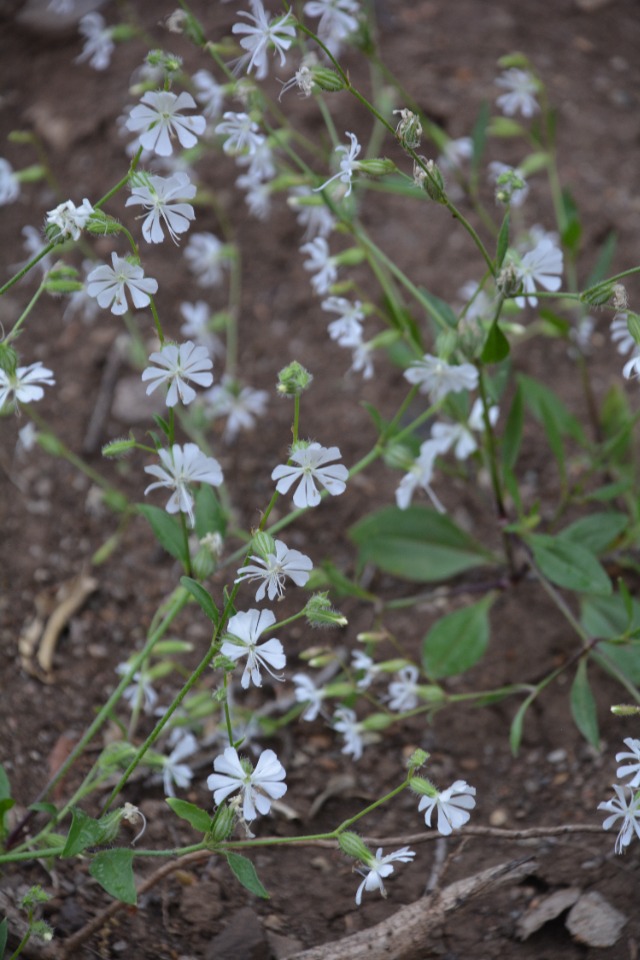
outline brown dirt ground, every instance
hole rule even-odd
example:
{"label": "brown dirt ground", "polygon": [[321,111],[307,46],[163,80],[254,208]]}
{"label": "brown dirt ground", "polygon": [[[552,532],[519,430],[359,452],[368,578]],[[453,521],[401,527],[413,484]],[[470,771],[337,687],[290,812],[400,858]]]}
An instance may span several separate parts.
{"label": "brown dirt ground", "polygon": [[[260,851],[254,862],[272,898],[261,902],[239,887],[216,860],[170,877],[144,897],[137,912],[122,911],[78,953],[78,957],[207,958],[284,956],[288,948],[325,943],[374,924],[420,896],[439,856],[446,859],[442,885],[497,862],[536,853],[541,867],[531,880],[464,904],[424,947],[424,958],[502,957],[591,960],[638,957],[637,846],[624,858],[613,858],[613,836],[602,833],[524,844],[484,838],[421,844],[414,866],[396,873],[385,900],[370,896],[358,911],[353,903],[356,881],[344,856],[328,850]],[[518,49],[530,56],[559,110],[559,163],[583,216],[586,273],[611,228],[619,237],[615,268],[622,270],[637,262],[640,20],[635,0],[489,2],[430,0],[414,3],[381,0],[378,6],[383,56],[424,109],[456,137],[468,132],[483,98],[493,100],[497,57]],[[2,669],[0,760],[5,764],[21,811],[47,781],[53,750],[82,731],[115,682],[114,666],[141,645],[150,617],[177,575],[140,520],[126,530],[120,550],[99,569],[99,588],[76,617],[56,654],[54,684],[44,685],[21,670],[16,641],[34,609],[34,595],[73,576],[116,527],[112,514],[87,507],[90,484],[67,465],[36,452],[17,460],[14,450],[18,422],[8,417],[1,424],[0,648]],[[406,750],[419,746],[432,752],[431,776],[443,784],[461,775],[478,787],[478,805],[472,823],[523,826],[600,822],[596,809],[614,775],[613,754],[624,736],[638,735],[631,723],[608,717],[608,705],[621,697],[614,684],[601,676],[596,689],[602,726],[602,754],[588,747],[571,724],[566,685],[556,684],[529,714],[521,754],[512,758],[506,736],[515,705],[509,701],[483,710],[439,714],[431,725],[415,721],[395,730],[353,766],[322,722],[289,728],[274,744],[289,773],[287,800],[301,822],[276,818],[260,828],[282,834],[330,829],[381,788],[394,786]],[[268,235],[240,209],[239,236],[247,266],[242,315],[243,369],[251,385],[270,390],[283,363],[295,357],[312,370],[316,381],[303,417],[306,435],[339,445],[348,464],[367,450],[372,434],[362,399],[392,411],[399,374],[382,363],[372,383],[343,375],[346,358],[326,337],[324,316],[300,266],[298,228],[283,208],[269,221]],[[62,196],[94,198],[123,175],[124,161],[114,122],[127,102],[128,79],[143,55],[139,44],[119,45],[110,68],[102,75],[71,62],[81,48],[76,37],[27,34],[0,16],[0,152],[16,166],[26,165],[28,148],[5,144],[9,130],[36,129],[49,153]],[[105,365],[120,326],[110,314],[89,328],[79,320],[61,324],[59,303],[44,301],[20,344],[30,360],[41,359],[55,370],[58,384],[40,410],[72,450],[80,454]],[[570,655],[574,645],[563,622],[531,585],[524,585],[495,605],[490,653],[455,689],[496,686],[516,679],[535,679]],[[447,297],[479,270],[473,252],[437,208],[419,223],[402,204],[387,199],[369,207],[368,225],[386,249],[396,251],[409,275]],[[516,939],[514,924],[535,897],[571,884],[600,893],[629,918],[615,947],[599,949],[574,942],[561,919],[546,925],[523,944]],[[274,403],[256,435],[218,453],[232,488],[240,525],[250,526],[271,490],[268,474],[287,444],[289,408]],[[11,898],[36,881],[54,895],[47,914],[61,940],[76,931],[108,902],[80,862],[50,872],[43,866],[5,870],[0,889]],[[350,492],[299,524],[300,544],[314,540],[314,556],[331,555],[353,569],[353,550],[344,532],[364,511],[391,500],[396,476],[380,471],[362,476]],[[585,410],[564,345],[544,340],[515,357],[519,368],[550,378],[580,417]],[[35,225],[57,200],[48,188],[38,184],[2,212],[0,257],[10,265],[21,259],[20,228]],[[140,804],[150,822],[149,846],[191,841],[166,814],[160,789],[137,782],[126,797]],[[489,498],[454,480],[446,491],[452,514],[492,540]],[[418,831],[414,799],[405,796],[369,819],[364,832],[378,837]],[[202,65],[198,55],[161,28],[172,3],[133,4],[156,44],[184,54],[188,68]],[[535,432],[526,453],[531,496],[553,497],[557,479]],[[162,277],[163,316],[169,317],[188,290],[183,273],[163,267],[164,249],[148,255],[148,274]],[[600,317],[593,363],[595,393],[601,397],[620,372]],[[426,606],[394,619],[392,629],[410,652],[436,614]],[[141,500],[141,460],[106,466],[97,451],[88,460]],[[328,801],[311,823],[306,812],[333,774],[350,774],[353,790]],[[193,0],[212,37],[221,35],[234,18],[231,8]],[[233,203],[228,166],[217,164],[202,175],[226,205]],[[208,632],[191,607],[175,631],[203,649]],[[371,625],[370,613],[348,600],[342,607],[351,620],[345,644]],[[0,302],[0,321],[10,322],[30,294],[26,285],[15,288]],[[226,930],[230,941],[259,921],[255,946],[236,953],[215,938]],[[207,806],[206,776],[212,759],[203,752],[201,770],[186,798]],[[362,129],[351,103],[335,100],[338,129]],[[546,199],[534,187],[531,207],[540,223],[551,225]],[[128,429],[111,415],[104,426],[101,442]],[[290,95],[285,106],[302,118],[314,108]],[[349,55],[353,76],[367,83],[362,64]],[[405,589],[379,576],[378,590]],[[307,639],[294,629],[289,641],[301,648]],[[197,226],[217,231],[209,214]],[[110,249],[107,240],[94,246],[103,257]],[[116,7],[104,8],[111,23]],[[139,864],[141,879],[152,868]]]}

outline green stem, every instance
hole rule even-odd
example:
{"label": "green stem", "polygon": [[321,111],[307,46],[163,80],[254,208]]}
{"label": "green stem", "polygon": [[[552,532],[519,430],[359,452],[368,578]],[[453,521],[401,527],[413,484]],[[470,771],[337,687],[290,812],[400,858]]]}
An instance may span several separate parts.
{"label": "green stem", "polygon": [[57,242],[51,242],[46,246],[37,254],[16,274],[5,283],[0,289],[0,296],[8,290],[24,276],[57,245]]}

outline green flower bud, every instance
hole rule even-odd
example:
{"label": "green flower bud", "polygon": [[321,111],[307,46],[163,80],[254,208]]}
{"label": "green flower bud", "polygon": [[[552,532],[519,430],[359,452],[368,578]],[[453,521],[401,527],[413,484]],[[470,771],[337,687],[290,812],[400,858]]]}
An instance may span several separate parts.
{"label": "green flower bud", "polygon": [[18,355],[14,348],[5,342],[0,342],[0,368],[11,377],[14,375],[18,364]]}
{"label": "green flower bud", "polygon": [[56,295],[67,295],[84,289],[84,285],[78,281],[70,280],[53,280],[48,274],[43,285],[45,290],[50,293]]}
{"label": "green flower bud", "polygon": [[617,716],[632,716],[640,714],[640,707],[628,704],[618,704],[620,705],[615,705],[610,708],[612,713]]}
{"label": "green flower bud", "polygon": [[436,797],[438,793],[437,789],[427,779],[420,777],[411,777],[409,783],[410,788],[418,795],[425,795],[431,797]]}
{"label": "green flower bud", "polygon": [[39,164],[35,164],[16,172],[15,175],[16,179],[21,183],[30,183],[40,181],[46,177],[46,172],[45,167]]}
{"label": "green flower bud", "polygon": [[217,566],[217,562],[210,549],[201,546],[193,559],[192,564],[193,572],[196,579],[200,581],[204,580],[213,574]]}
{"label": "green flower bud", "polygon": [[358,247],[353,247],[336,255],[334,259],[337,265],[342,266],[354,266],[363,262],[366,256],[364,250]]}
{"label": "green flower bud", "polygon": [[426,164],[427,174],[424,179],[423,187],[428,195],[433,201],[444,204],[447,200],[444,181],[441,171],[433,160],[428,160]]}
{"label": "green flower bud", "polygon": [[640,344],[640,316],[632,311],[628,311],[627,316],[627,327],[630,334],[633,338],[636,344]]}
{"label": "green flower bud", "polygon": [[116,458],[128,455],[136,446],[136,439],[128,438],[122,438],[111,441],[102,447],[102,455],[106,458]]}
{"label": "green flower bud", "polygon": [[300,396],[311,384],[313,377],[300,363],[294,361],[278,373],[278,378],[277,391],[280,395],[288,397]]}
{"label": "green flower bud", "polygon": [[416,749],[412,754],[407,761],[407,767],[410,775],[417,769],[426,764],[430,756],[429,752],[420,749]]}
{"label": "green flower bud", "polygon": [[236,820],[236,813],[234,809],[228,805],[224,804],[218,808],[212,822],[210,833],[211,840],[216,843],[224,842],[231,834],[234,828]]}
{"label": "green flower bud", "polygon": [[378,177],[397,172],[398,168],[392,160],[385,158],[375,158],[367,160],[358,161],[358,169],[368,175],[374,177]]}
{"label": "green flower bud", "polygon": [[328,597],[328,592],[314,594],[305,605],[304,612],[308,622],[312,626],[346,626],[348,622],[346,618],[338,611],[334,610]]}
{"label": "green flower bud", "polygon": [[267,532],[259,531],[252,537],[252,549],[254,554],[265,560],[270,554],[275,554],[276,548],[274,539]]}
{"label": "green flower bud", "polygon": [[336,71],[327,67],[315,67],[310,70],[312,78],[314,84],[320,89],[327,92],[337,92],[346,88],[344,81]]}
{"label": "green flower bud", "polygon": [[37,438],[37,442],[43,450],[53,456],[64,456],[64,446],[52,433],[38,433]]}
{"label": "green flower bud", "polygon": [[100,209],[95,209],[87,221],[85,229],[90,233],[96,235],[111,235],[120,233],[123,229],[122,225],[113,217],[106,214]]}
{"label": "green flower bud", "polygon": [[422,135],[422,126],[418,117],[408,109],[404,108],[402,109],[393,111],[394,115],[399,114],[401,118],[396,129],[396,136],[404,150],[410,149],[414,150],[418,148],[420,144]]}
{"label": "green flower bud", "polygon": [[507,297],[512,296],[517,293],[521,286],[521,280],[514,262],[508,262],[499,273],[496,282],[497,289],[503,296]]}
{"label": "green flower bud", "polygon": [[397,717],[381,713],[375,713],[370,715],[363,721],[362,726],[363,730],[374,731],[385,730],[395,722],[396,722]]}
{"label": "green flower bud", "polygon": [[373,858],[372,852],[367,847],[358,835],[350,831],[345,831],[339,835],[338,839],[340,848],[345,854],[364,863],[370,862]]}

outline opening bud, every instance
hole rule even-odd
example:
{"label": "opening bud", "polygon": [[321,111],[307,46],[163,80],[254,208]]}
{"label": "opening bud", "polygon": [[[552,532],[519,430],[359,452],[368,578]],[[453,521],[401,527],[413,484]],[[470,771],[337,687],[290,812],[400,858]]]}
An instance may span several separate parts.
{"label": "opening bud", "polygon": [[328,626],[346,626],[348,622],[346,618],[338,611],[334,610],[328,597],[328,592],[314,594],[307,603],[304,609],[304,613],[310,625],[323,627]]}
{"label": "opening bud", "polygon": [[413,150],[417,149],[420,145],[423,130],[419,118],[410,110],[406,108],[393,111],[394,115],[400,115],[400,120],[396,128],[396,136],[404,150],[410,149]]}
{"label": "opening bud", "polygon": [[521,285],[521,279],[518,271],[514,263],[509,262],[501,271],[496,280],[496,285],[500,293],[506,297],[512,296],[517,293]]}
{"label": "opening bud", "polygon": [[413,772],[426,764],[430,756],[429,752],[417,748],[408,759],[407,766],[410,777]]}
{"label": "opening bud", "polygon": [[278,373],[278,377],[277,392],[281,395],[287,397],[293,397],[300,396],[311,384],[313,377],[300,363],[294,361]]}

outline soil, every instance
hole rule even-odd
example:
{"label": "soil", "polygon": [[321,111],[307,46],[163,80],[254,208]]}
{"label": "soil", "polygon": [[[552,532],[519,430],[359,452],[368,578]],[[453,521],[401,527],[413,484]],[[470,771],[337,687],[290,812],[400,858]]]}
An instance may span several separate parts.
{"label": "soil", "polygon": [[[525,841],[496,834],[417,843],[415,865],[395,871],[386,900],[372,894],[356,909],[352,863],[333,848],[263,849],[253,859],[271,899],[261,901],[238,885],[215,857],[171,874],[140,898],[138,909],[118,911],[74,954],[79,957],[194,958],[277,958],[369,928],[425,893],[491,865],[535,854],[538,864],[523,882],[486,893],[455,911],[423,946],[422,958],[635,959],[640,941],[638,845],[624,857],[613,856],[613,833],[588,833]],[[456,137],[469,132],[483,100],[494,101],[498,58],[519,49],[530,58],[558,109],[559,167],[583,217],[583,281],[611,229],[618,235],[614,269],[624,270],[637,262],[640,20],[635,0],[525,0],[506,2],[379,0],[377,10],[383,58],[426,113]],[[25,812],[116,683],[115,667],[143,644],[150,619],[180,574],[140,518],[124,529],[113,556],[92,571],[98,587],[72,619],[56,650],[51,684],[27,673],[17,646],[42,596],[87,569],[92,555],[117,529],[118,519],[98,502],[93,482],[62,460],[15,448],[20,418],[1,421],[0,647],[2,670],[0,758],[11,781],[17,817]],[[354,765],[324,721],[292,724],[270,741],[288,772],[286,807],[256,828],[262,836],[328,831],[398,781],[404,759],[416,746],[431,752],[428,775],[441,786],[463,777],[478,788],[473,825],[513,828],[601,823],[596,804],[608,797],[620,741],[638,733],[632,721],[612,718],[607,708],[623,696],[611,679],[594,677],[602,739],[600,752],[587,745],[571,721],[567,683],[554,683],[529,712],[518,757],[509,751],[508,729],[517,705],[510,699],[482,709],[449,711],[394,727]],[[237,526],[249,529],[271,494],[270,470],[286,454],[291,407],[274,399],[276,373],[293,358],[312,370],[315,384],[303,409],[303,434],[341,448],[345,464],[353,464],[368,450],[374,434],[363,403],[372,402],[388,415],[403,392],[398,370],[381,359],[371,382],[346,372],[345,354],[326,338],[326,320],[301,265],[299,228],[283,203],[277,204],[266,227],[249,217],[232,189],[233,167],[222,160],[200,172],[222,207],[233,211],[245,265],[241,325],[243,378],[274,397],[258,430],[227,447],[216,437],[216,453],[231,484]],[[2,208],[0,257],[9,266],[23,259],[20,231],[65,197],[97,199],[126,169],[115,121],[130,103],[129,80],[145,53],[139,42],[118,44],[110,68],[100,74],[73,60],[82,48],[74,28],[60,34],[20,27],[13,12],[0,15],[0,122],[2,154],[18,169],[33,161],[32,147],[6,139],[12,130],[34,130],[49,158],[60,193],[41,183],[25,187],[18,202]],[[142,500],[144,458],[104,463],[100,445],[148,422],[148,409],[131,385],[137,373],[122,361],[115,386],[121,406],[109,408],[96,433],[91,424],[122,325],[106,312],[90,327],[77,317],[63,322],[58,300],[41,299],[20,343],[26,363],[41,359],[58,380],[37,409],[66,445],[135,500]],[[538,679],[571,656],[576,644],[565,622],[533,584],[525,583],[500,598],[493,609],[491,647],[481,663],[449,688],[458,692]],[[370,197],[365,222],[375,238],[401,261],[409,276],[446,298],[481,271],[472,247],[435,204],[419,220],[407,203],[381,195]],[[0,879],[5,911],[35,882],[53,895],[45,911],[61,944],[110,902],[80,860],[51,868],[45,863],[5,869]],[[348,492],[301,519],[291,545],[332,559],[354,574],[355,551],[345,532],[367,511],[392,502],[397,473],[378,468],[360,475]],[[516,924],[533,902],[568,885],[599,894],[628,919],[614,946],[600,948],[573,938],[561,915],[520,942]],[[574,364],[563,341],[533,340],[513,358],[517,368],[551,383],[583,422],[587,416]],[[193,843],[193,835],[167,814],[161,786],[149,778],[130,783],[124,798],[139,805],[148,819],[147,848]],[[488,490],[452,477],[442,491],[451,515],[492,546],[499,541]],[[168,246],[145,253],[146,272],[161,279],[162,310],[170,334],[178,335],[178,303],[201,295]],[[371,610],[348,598],[335,598],[350,621],[346,631],[312,637],[295,625],[286,640],[290,661],[313,641],[354,648],[358,632],[376,627]],[[189,72],[209,64],[179,36],[166,34],[170,2],[132,4],[152,43],[183,55]],[[529,497],[551,510],[559,481],[538,433],[531,426],[525,453]],[[370,815],[362,832],[373,837],[414,835],[421,829],[414,798],[406,795]],[[620,378],[620,361],[608,341],[609,314],[597,315],[590,366],[597,400]],[[427,602],[384,621],[411,656],[442,608]],[[194,644],[193,663],[207,647],[208,628],[196,607],[187,608],[173,634]],[[210,38],[224,36],[236,18],[231,6],[193,0]],[[206,808],[212,801],[205,785],[214,746],[196,755],[197,776],[183,797]],[[0,322],[9,327],[35,290],[30,279],[0,299]],[[338,130],[365,131],[366,123],[346,95],[331,100]],[[315,106],[291,92],[282,101],[312,136],[321,129]],[[549,201],[534,184],[526,216],[550,228]],[[371,586],[382,595],[409,595],[415,588],[374,573]],[[352,52],[345,57],[355,83],[369,83],[362,61]],[[219,232],[216,219],[209,210],[198,219],[198,229]],[[141,882],[158,865],[136,860],[136,875]],[[103,259],[114,247],[108,237],[91,244]],[[55,797],[62,801],[81,775],[73,772]],[[519,157],[508,140],[498,158],[515,164]],[[328,784],[336,786],[319,809],[309,812]],[[101,9],[110,24],[118,17],[115,3]],[[638,387],[625,387],[634,406]],[[111,211],[125,218],[120,198]],[[266,697],[285,696],[268,687]]]}

